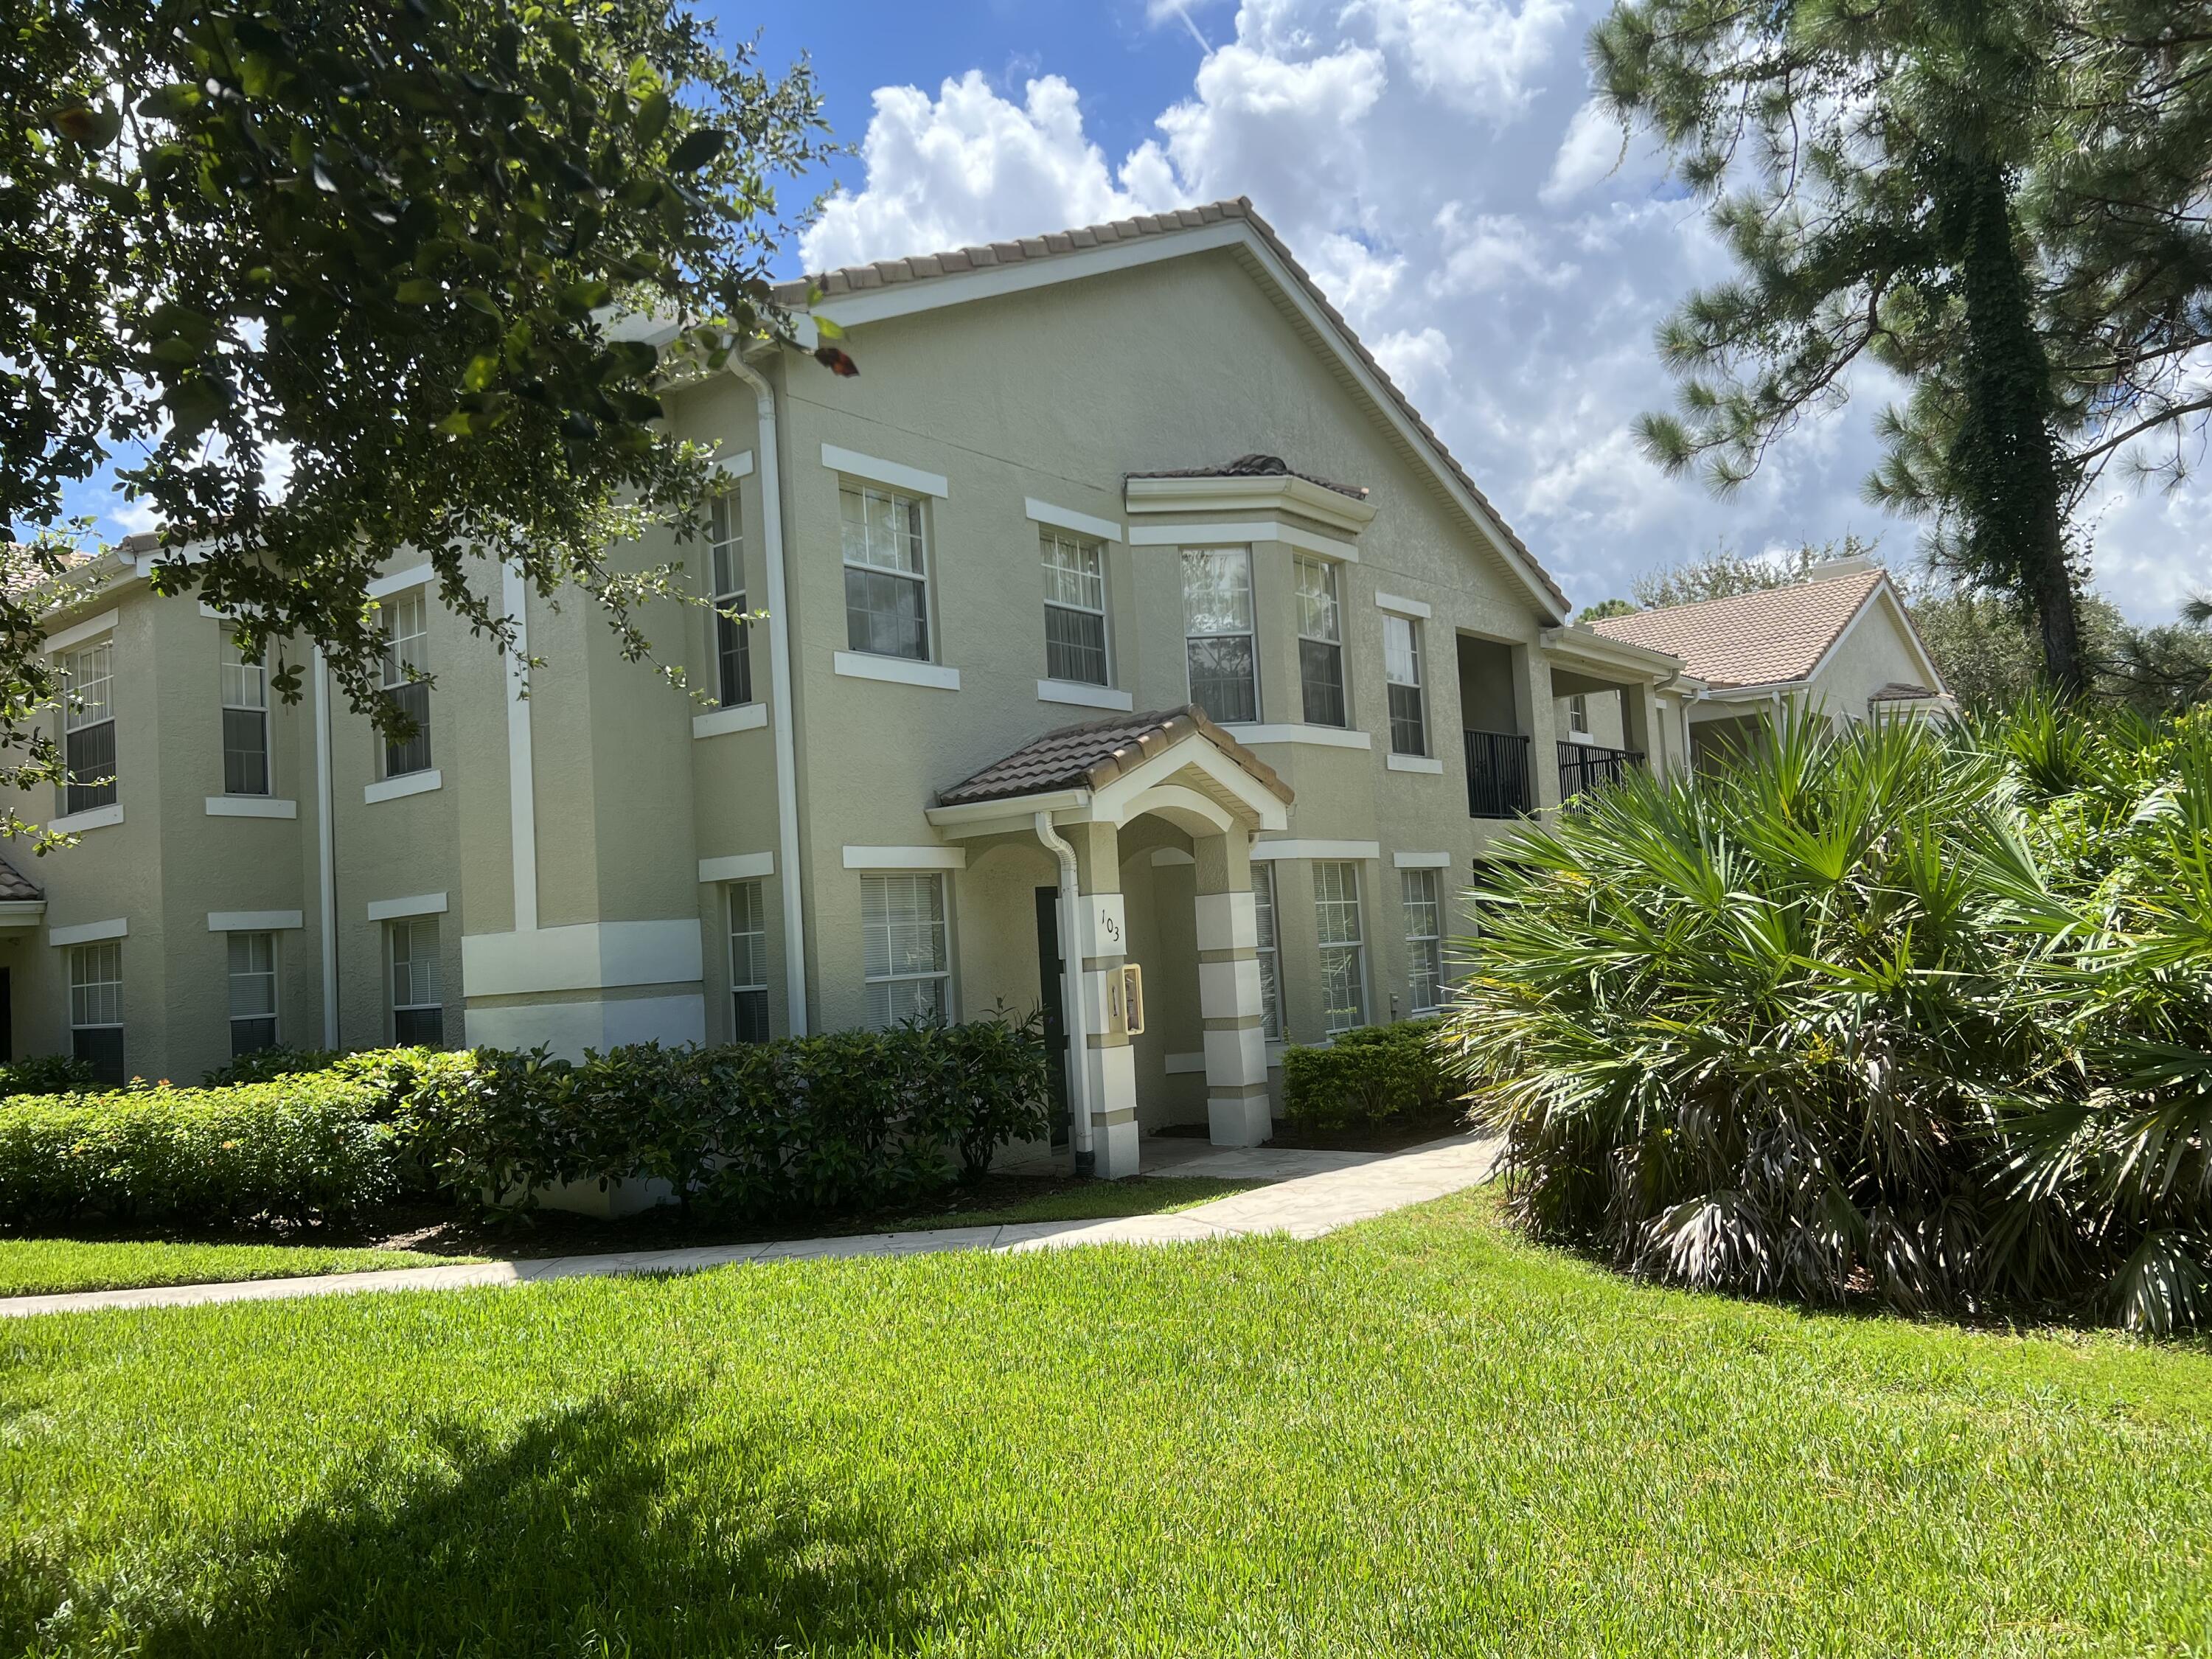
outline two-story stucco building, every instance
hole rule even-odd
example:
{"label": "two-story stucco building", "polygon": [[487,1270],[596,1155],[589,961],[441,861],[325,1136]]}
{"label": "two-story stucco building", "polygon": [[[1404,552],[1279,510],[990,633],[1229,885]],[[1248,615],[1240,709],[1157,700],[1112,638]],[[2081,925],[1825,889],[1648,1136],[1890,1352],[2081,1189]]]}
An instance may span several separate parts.
{"label": "two-story stucco building", "polygon": [[673,603],[645,618],[662,658],[687,664],[703,705],[619,653],[589,604],[545,605],[494,566],[482,576],[545,664],[529,681],[441,608],[422,568],[393,568],[375,587],[392,641],[389,680],[422,724],[415,742],[387,744],[312,671],[304,702],[283,705],[204,606],[148,592],[155,549],[132,544],[71,572],[49,629],[77,693],[64,738],[82,778],[53,809],[80,844],[23,867],[0,902],[0,957],[15,1053],[77,1048],[112,1073],[190,1078],[253,1045],[548,1044],[566,1054],[628,1041],[720,1042],[899,1019],[1040,1008],[1072,1048],[1070,1139],[1108,1175],[1135,1168],[1140,1128],[1204,1121],[1228,1145],[1263,1139],[1280,1047],[1437,1006],[1459,881],[1495,839],[1589,775],[1562,724],[1567,698],[1610,700],[1624,749],[1674,767],[1688,755],[1680,659],[1566,623],[1566,599],[1262,222],[1242,202],[814,278],[862,374],[841,380],[787,350],[669,389],[674,428],[718,447],[725,481],[708,544],[643,546],[641,560],[684,559],[705,599],[767,617],[748,625]]}

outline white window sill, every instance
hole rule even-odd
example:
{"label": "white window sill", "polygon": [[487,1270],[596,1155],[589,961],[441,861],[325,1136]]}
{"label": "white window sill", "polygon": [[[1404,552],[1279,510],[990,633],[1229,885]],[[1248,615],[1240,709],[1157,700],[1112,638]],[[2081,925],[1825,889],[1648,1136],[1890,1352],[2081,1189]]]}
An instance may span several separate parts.
{"label": "white window sill", "polygon": [[1566,735],[1566,741],[1585,744],[1595,744],[1594,735],[1589,732],[1570,731]]}
{"label": "white window sill", "polygon": [[442,771],[434,769],[370,783],[364,787],[363,797],[365,803],[372,804],[437,790],[442,787]]}
{"label": "white window sill", "polygon": [[1288,744],[1368,750],[1371,745],[1370,735],[1364,731],[1301,724],[1241,724],[1224,726],[1223,729],[1239,742],[1246,744]]}
{"label": "white window sill", "polygon": [[225,795],[205,798],[205,814],[211,817],[295,820],[299,816],[295,800],[263,796]]}
{"label": "white window sill", "polygon": [[1133,710],[1133,700],[1132,693],[1087,684],[1041,678],[1036,683],[1037,701],[1124,712]]}
{"label": "white window sill", "polygon": [[696,740],[744,731],[765,727],[768,717],[765,704],[756,702],[715,709],[694,716],[692,722],[692,732]]}
{"label": "white window sill", "polygon": [[1440,775],[1443,769],[1442,761],[1434,757],[1399,754],[1394,752],[1386,756],[1386,767],[1393,771],[1435,775]]}
{"label": "white window sill", "polygon": [[54,817],[46,826],[52,833],[74,834],[100,828],[118,826],[125,822],[124,809],[120,802]]}
{"label": "white window sill", "polygon": [[834,653],[834,672],[840,676],[953,691],[960,690],[960,671],[939,664],[860,653],[841,651]]}

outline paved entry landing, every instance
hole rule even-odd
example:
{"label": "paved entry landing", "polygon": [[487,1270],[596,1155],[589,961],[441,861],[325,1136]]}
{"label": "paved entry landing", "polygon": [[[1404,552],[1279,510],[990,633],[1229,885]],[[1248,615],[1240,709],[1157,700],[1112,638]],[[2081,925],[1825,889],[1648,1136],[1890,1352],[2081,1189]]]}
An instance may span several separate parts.
{"label": "paved entry landing", "polygon": [[[1304,1239],[1481,1182],[1494,1169],[1503,1141],[1468,1133],[1387,1155],[1216,1148],[1192,1141],[1192,1154],[1178,1162],[1156,1161],[1147,1172],[1274,1180],[1277,1183],[1176,1212],[1086,1221],[1046,1222],[473,1264],[198,1285],[170,1286],[0,1299],[0,1316],[123,1308],[170,1307],[378,1291],[526,1285],[556,1279],[695,1271],[755,1262],[980,1250],[1016,1252],[1107,1243],[1164,1245],[1277,1232]],[[1149,1143],[1147,1149],[1178,1145],[1171,1139]]]}

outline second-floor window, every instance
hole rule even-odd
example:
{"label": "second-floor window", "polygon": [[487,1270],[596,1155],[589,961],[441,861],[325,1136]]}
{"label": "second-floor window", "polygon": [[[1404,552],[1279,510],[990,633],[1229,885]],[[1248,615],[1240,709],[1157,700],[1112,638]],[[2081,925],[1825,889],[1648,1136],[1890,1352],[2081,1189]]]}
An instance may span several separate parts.
{"label": "second-floor window", "polygon": [[1058,532],[1046,531],[1042,536],[1048,678],[1103,686],[1109,684],[1103,555],[1101,548]]}
{"label": "second-floor window", "polygon": [[112,639],[103,639],[65,655],[63,665],[67,696],[64,714],[64,758],[70,780],[64,791],[64,812],[75,813],[114,804],[118,799]]}
{"label": "second-floor window", "polygon": [[384,746],[384,776],[393,777],[428,770],[432,764],[429,723],[430,685],[427,680],[410,678],[410,670],[420,674],[428,671],[427,635],[428,619],[427,592],[419,586],[381,601],[386,634],[383,685],[386,697],[412,722],[412,734],[402,739],[387,736]]}
{"label": "second-floor window", "polygon": [[1568,723],[1571,734],[1585,738],[1591,734],[1588,699],[1587,695],[1577,693],[1570,696],[1567,701]]}
{"label": "second-floor window", "polygon": [[232,1054],[235,1057],[275,1047],[277,1040],[276,1018],[277,979],[276,936],[272,932],[254,932],[228,934],[229,1021]]}
{"label": "second-floor window", "polygon": [[1337,570],[1332,563],[1304,556],[1295,560],[1296,593],[1298,610],[1298,644],[1304,720],[1309,724],[1342,727],[1347,723]]}
{"label": "second-floor window", "polygon": [[717,694],[721,707],[733,707],[752,702],[747,623],[727,613],[741,613],[747,610],[742,527],[738,499],[732,490],[714,495],[710,505],[710,559],[717,669]]}
{"label": "second-floor window", "polygon": [[219,674],[222,706],[225,793],[232,795],[266,796],[270,793],[266,665],[246,661],[236,633],[227,628],[222,630]]}
{"label": "second-floor window", "polygon": [[1256,722],[1259,713],[1251,567],[1249,549],[1185,550],[1182,563],[1188,680],[1191,700],[1210,718],[1221,724]]}
{"label": "second-floor window", "polygon": [[768,957],[763,882],[757,879],[735,882],[728,886],[730,957],[734,1040],[739,1042],[763,1042],[770,1036],[768,1000]]}
{"label": "second-floor window", "polygon": [[1427,755],[1422,657],[1418,623],[1395,614],[1384,616],[1386,682],[1393,753],[1409,756]]}
{"label": "second-floor window", "polygon": [[849,648],[857,652],[920,660],[931,659],[924,510],[921,500],[885,489],[848,483],[840,485],[840,513]]}

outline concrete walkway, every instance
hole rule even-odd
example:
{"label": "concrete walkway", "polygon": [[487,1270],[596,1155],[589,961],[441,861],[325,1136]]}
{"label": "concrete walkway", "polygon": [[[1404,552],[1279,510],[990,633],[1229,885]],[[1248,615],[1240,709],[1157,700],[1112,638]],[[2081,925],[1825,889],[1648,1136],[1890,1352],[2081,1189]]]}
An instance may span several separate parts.
{"label": "concrete walkway", "polygon": [[1268,1233],[1304,1239],[1479,1183],[1492,1173],[1502,1143],[1470,1133],[1389,1154],[1224,1150],[1192,1140],[1188,1155],[1155,1157],[1155,1149],[1179,1146],[1176,1141],[1146,1141],[1147,1174],[1270,1179],[1276,1183],[1174,1213],[826,1237],[775,1243],[545,1258],[237,1282],[0,1298],[0,1317],[121,1308],[173,1307],[359,1292],[523,1285],[568,1278],[693,1272],[744,1263],[977,1250],[1011,1253],[1095,1244],[1170,1244]]}

